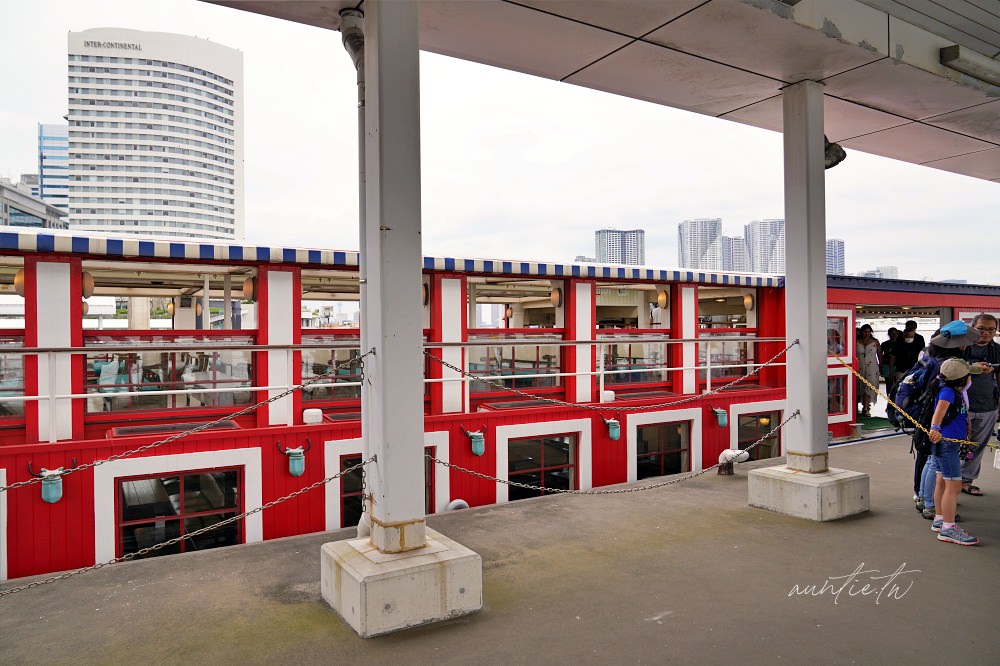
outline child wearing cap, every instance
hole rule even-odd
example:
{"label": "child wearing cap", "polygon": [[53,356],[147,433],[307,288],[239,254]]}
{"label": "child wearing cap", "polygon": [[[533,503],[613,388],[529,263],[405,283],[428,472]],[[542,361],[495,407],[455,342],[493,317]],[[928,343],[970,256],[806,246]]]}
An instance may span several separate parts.
{"label": "child wearing cap", "polygon": [[[976,545],[980,542],[956,525],[955,516],[958,496],[962,486],[961,468],[958,442],[943,439],[962,440],[967,439],[969,422],[967,416],[968,404],[967,389],[971,382],[971,374],[979,374],[984,370],[980,365],[973,366],[960,358],[948,358],[941,365],[939,372],[942,383],[931,422],[928,438],[933,445],[933,460],[936,470],[936,480],[934,498],[937,509],[931,529],[936,532],[938,540],[967,546]],[[950,421],[946,422],[950,407],[953,416]]]}

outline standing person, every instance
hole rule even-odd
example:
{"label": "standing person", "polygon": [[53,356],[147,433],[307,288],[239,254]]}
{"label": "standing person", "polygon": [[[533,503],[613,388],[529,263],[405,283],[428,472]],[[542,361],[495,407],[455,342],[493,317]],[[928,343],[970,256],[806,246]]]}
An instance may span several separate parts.
{"label": "standing person", "polygon": [[662,326],[662,310],[658,304],[650,303],[650,328],[658,328]]}
{"label": "standing person", "polygon": [[827,344],[828,354],[839,355],[845,353],[845,348],[841,341],[841,337],[839,331],[834,328],[829,328],[827,332]]}
{"label": "standing person", "polygon": [[[926,351],[920,356],[919,363],[929,371],[928,382],[932,381],[937,374],[942,363],[949,358],[963,359],[967,347],[976,343],[981,335],[962,321],[956,319],[934,332]],[[935,506],[936,475],[937,471],[933,456],[922,450],[918,450],[915,457],[914,482],[916,509],[927,519],[932,520],[937,513]],[[955,522],[961,520],[956,513]]]}
{"label": "standing person", "polygon": [[859,328],[860,333],[857,340],[856,351],[859,367],[859,373],[876,388],[870,388],[862,382],[860,389],[860,395],[863,407],[862,416],[867,417],[871,416],[870,408],[877,400],[880,377],[880,370],[882,361],[881,348],[878,342],[874,337],[872,327],[868,324],[864,324]]}
{"label": "standing person", "polygon": [[889,362],[891,353],[892,346],[898,338],[899,334],[899,330],[893,326],[888,329],[888,339],[881,343],[880,349],[882,360],[882,374],[886,383],[886,395],[892,388],[894,376],[890,371],[890,366]]}
{"label": "standing person", "polygon": [[962,487],[958,442],[941,440],[945,438],[961,440],[968,436],[968,399],[967,390],[971,383],[971,375],[983,373],[982,365],[972,366],[962,359],[949,358],[942,363],[939,373],[944,383],[938,393],[937,402],[931,422],[928,438],[933,445],[932,455],[937,470],[934,496],[937,509],[931,529],[938,533],[937,540],[969,546],[978,544],[980,540],[968,534],[956,524],[956,511],[958,495]]}
{"label": "standing person", "polygon": [[980,443],[961,464],[962,478],[962,493],[981,497],[982,491],[973,484],[980,474],[982,456],[993,433],[997,421],[1000,402],[1000,385],[998,379],[1000,367],[984,365],[1000,363],[1000,344],[994,341],[998,326],[997,318],[992,315],[983,313],[976,316],[972,323],[972,328],[979,333],[979,340],[965,349],[965,359],[972,364],[981,364],[984,372],[973,377],[969,392],[969,418],[971,423],[969,440]]}
{"label": "standing person", "polygon": [[923,337],[917,333],[917,324],[914,320],[910,320],[905,323],[904,331],[899,335],[890,355],[890,370],[894,378],[894,383],[899,382],[905,373],[915,365],[921,352],[926,344]]}

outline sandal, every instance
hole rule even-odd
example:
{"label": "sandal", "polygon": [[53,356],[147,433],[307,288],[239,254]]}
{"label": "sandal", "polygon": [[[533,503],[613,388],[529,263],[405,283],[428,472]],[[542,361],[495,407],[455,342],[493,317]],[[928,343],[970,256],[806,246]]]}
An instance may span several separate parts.
{"label": "sandal", "polygon": [[971,485],[967,487],[963,487],[961,492],[967,494],[974,496],[983,496],[984,494],[978,486]]}

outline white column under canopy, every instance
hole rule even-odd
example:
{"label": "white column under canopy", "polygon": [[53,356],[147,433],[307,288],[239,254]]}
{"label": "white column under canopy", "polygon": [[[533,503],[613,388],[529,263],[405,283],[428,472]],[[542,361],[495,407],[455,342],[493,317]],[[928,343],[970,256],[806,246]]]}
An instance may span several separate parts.
{"label": "white column under canopy", "polygon": [[869,479],[866,474],[828,467],[827,400],[825,231],[825,161],[824,157],[823,86],[817,82],[804,81],[787,87],[783,91],[784,128],[786,263],[786,331],[788,339],[800,341],[787,354],[786,416],[798,411],[798,415],[785,425],[781,435],[787,455],[786,465],[752,470],[748,475],[748,497],[751,505],[782,513],[820,521],[827,521],[868,511],[869,505]]}

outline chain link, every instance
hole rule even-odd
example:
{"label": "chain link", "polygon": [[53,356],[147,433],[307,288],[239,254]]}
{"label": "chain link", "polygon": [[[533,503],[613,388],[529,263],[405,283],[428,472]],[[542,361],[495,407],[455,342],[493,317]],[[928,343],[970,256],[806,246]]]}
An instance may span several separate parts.
{"label": "chain link", "polygon": [[[881,397],[901,415],[911,422],[914,426],[920,430],[929,437],[929,430],[887,397],[884,393],[839,356],[834,356],[842,365],[848,369],[869,388],[876,392]],[[969,440],[942,437],[941,441],[947,441],[954,442],[974,448],[981,446],[985,446],[991,448],[997,448],[998,444],[991,442],[982,443]]]}
{"label": "chain link", "polygon": [[67,572],[45,579],[39,580],[23,585],[5,590],[0,590],[0,597],[6,596],[68,578],[100,569],[110,565],[138,558],[153,552],[176,544],[186,539],[191,539],[213,530],[246,518],[289,500],[328,483],[337,478],[361,468],[363,474],[364,466],[376,460],[375,454],[369,458],[337,473],[249,511],[226,519],[186,534],[101,563]]}
{"label": "chain link", "polygon": [[[332,376],[338,368],[352,363],[358,359],[350,359],[338,364],[334,364],[324,373],[301,383],[281,393],[228,415],[223,416],[215,420],[201,424],[191,429],[133,449],[63,471],[59,476],[65,476],[145,452],[211,428],[224,421],[231,420],[252,412],[263,406],[285,397],[307,386],[321,382]],[[37,476],[33,478],[6,486],[0,486],[0,492],[40,483],[43,479]],[[362,359],[366,356],[374,354],[376,350],[372,349],[360,357]]]}
{"label": "chain link", "polygon": [[[708,392],[671,402],[642,406],[622,406],[618,405],[601,407],[587,404],[575,403],[535,395],[505,385],[501,382],[478,377],[440,358],[425,349],[424,354],[445,367],[464,376],[490,385],[504,391],[516,394],[529,399],[541,401],[546,403],[598,412],[617,411],[621,412],[644,411],[656,410],[680,405],[700,400],[728,389],[749,378],[752,375],[743,375],[732,381]],[[800,341],[796,339],[773,357],[758,367],[758,371],[774,363]]]}
{"label": "chain link", "polygon": [[[664,487],[697,477],[718,468],[722,463],[718,463],[694,473],[655,484],[612,489],[590,489],[584,490],[545,488],[539,486],[512,481],[491,476],[441,460],[429,454],[424,454],[428,459],[447,468],[456,470],[481,479],[510,486],[532,490],[543,490],[545,494],[552,493],[579,495],[601,495],[620,494],[638,492]],[[800,410],[796,410],[780,423],[747,447],[740,450],[749,452],[781,429],[785,425],[800,414]]]}

